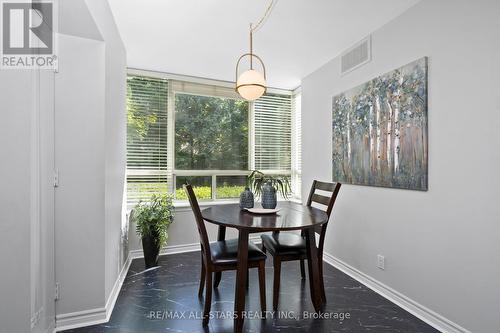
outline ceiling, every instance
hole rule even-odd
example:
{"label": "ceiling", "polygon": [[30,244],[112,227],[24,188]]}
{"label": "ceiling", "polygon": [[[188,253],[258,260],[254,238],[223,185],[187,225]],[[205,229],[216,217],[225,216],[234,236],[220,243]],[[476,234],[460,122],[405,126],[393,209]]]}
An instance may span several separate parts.
{"label": "ceiling", "polygon": [[[109,0],[110,5],[126,48],[129,67],[229,81],[235,81],[235,65],[238,57],[249,50],[249,22],[258,22],[271,0]],[[300,80],[353,44],[394,18],[418,2],[418,0],[280,0],[263,26],[254,34],[254,52],[265,61],[269,87],[292,89],[300,85]]]}

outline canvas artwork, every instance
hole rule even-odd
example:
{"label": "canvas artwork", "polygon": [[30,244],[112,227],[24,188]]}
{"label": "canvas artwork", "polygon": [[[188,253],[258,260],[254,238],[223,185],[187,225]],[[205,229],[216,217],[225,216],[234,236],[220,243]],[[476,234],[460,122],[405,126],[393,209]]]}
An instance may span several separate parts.
{"label": "canvas artwork", "polygon": [[427,57],[424,57],[345,92],[333,97],[333,120],[332,124],[333,134],[333,180],[343,183],[427,191],[428,185],[427,106]]}

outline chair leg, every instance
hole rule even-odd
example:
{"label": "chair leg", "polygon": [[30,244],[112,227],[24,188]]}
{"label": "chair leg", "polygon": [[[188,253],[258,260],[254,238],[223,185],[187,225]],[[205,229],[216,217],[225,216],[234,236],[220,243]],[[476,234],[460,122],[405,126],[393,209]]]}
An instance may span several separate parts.
{"label": "chair leg", "polygon": [[212,272],[207,270],[206,275],[206,285],[205,302],[204,307],[203,322],[203,326],[207,326],[209,321],[211,305],[212,287]]}
{"label": "chair leg", "polygon": [[259,281],[260,297],[261,311],[264,312],[266,311],[266,298],[265,277],[265,261],[263,260],[259,262],[258,272],[259,276]]}
{"label": "chair leg", "polygon": [[219,285],[221,280],[222,274],[222,272],[216,272],[214,277],[214,288],[217,288]]}
{"label": "chair leg", "polygon": [[304,259],[300,259],[300,264],[301,278],[304,279],[306,278],[305,273],[305,266]]}
{"label": "chair leg", "polygon": [[200,297],[202,297],[203,293],[204,286],[205,282],[205,278],[206,272],[204,263],[202,258],[201,274],[200,277],[200,281],[198,295]]}
{"label": "chair leg", "polygon": [[277,311],[279,299],[280,281],[281,262],[279,258],[280,257],[275,256],[273,260],[274,260],[274,273],[273,294],[273,311]]}
{"label": "chair leg", "polygon": [[319,255],[318,261],[319,269],[320,284],[321,294],[324,303],[325,302],[326,304],[326,294],[324,285],[323,266],[323,260],[322,255]]}

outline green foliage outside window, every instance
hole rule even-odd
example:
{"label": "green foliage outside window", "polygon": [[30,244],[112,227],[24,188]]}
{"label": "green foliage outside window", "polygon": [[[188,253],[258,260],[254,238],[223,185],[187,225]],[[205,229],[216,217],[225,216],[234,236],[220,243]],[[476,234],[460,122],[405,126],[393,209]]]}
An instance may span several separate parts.
{"label": "green foliage outside window", "polygon": [[175,168],[181,170],[248,170],[248,113],[249,105],[247,101],[225,98],[201,96],[185,94],[176,94],[175,101]]}
{"label": "green foliage outside window", "polygon": [[[220,199],[238,198],[240,194],[244,191],[245,187],[243,186],[226,186],[217,188],[217,198]],[[211,187],[205,186],[200,187],[194,187],[193,189],[196,195],[199,200],[207,200],[211,199]],[[176,189],[176,200],[187,200],[187,197],[185,193],[182,188],[180,189]]]}

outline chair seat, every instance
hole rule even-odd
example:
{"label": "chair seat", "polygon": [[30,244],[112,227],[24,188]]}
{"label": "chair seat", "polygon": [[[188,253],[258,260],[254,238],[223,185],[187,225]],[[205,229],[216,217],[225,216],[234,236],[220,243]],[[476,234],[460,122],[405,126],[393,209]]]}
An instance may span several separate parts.
{"label": "chair seat", "polygon": [[272,254],[283,255],[306,255],[306,241],[301,235],[289,232],[282,232],[277,234],[267,235],[269,234],[260,235],[265,248]]}
{"label": "chair seat", "polygon": [[[214,242],[210,244],[212,259],[213,263],[217,265],[233,265],[237,264],[238,246],[238,239],[229,239],[231,240],[220,241]],[[263,260],[267,258],[266,254],[262,251],[253,243],[249,240],[248,251],[248,261],[253,262]]]}

